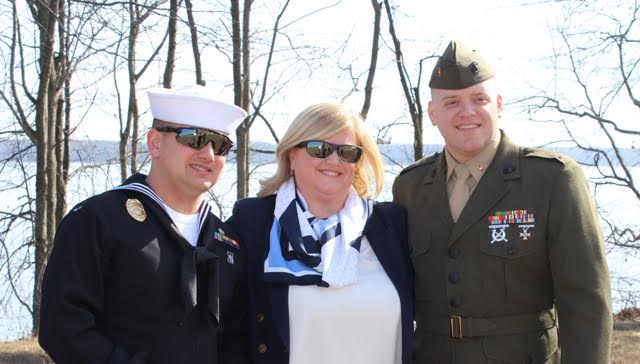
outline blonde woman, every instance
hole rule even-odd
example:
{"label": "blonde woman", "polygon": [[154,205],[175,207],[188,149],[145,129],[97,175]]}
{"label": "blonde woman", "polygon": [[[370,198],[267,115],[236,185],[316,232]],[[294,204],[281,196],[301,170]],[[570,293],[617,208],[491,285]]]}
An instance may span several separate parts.
{"label": "blonde woman", "polygon": [[410,363],[413,314],[411,291],[412,280],[407,245],[405,212],[393,203],[376,203],[371,199],[380,192],[383,182],[383,166],[377,146],[365,130],[360,116],[349,111],[339,104],[324,103],[310,106],[298,115],[287,130],[276,150],[277,172],[270,178],[263,181],[258,197],[241,200],[236,203],[230,223],[239,235],[248,255],[249,310],[251,357],[255,364],[311,364],[322,363],[377,364]]}

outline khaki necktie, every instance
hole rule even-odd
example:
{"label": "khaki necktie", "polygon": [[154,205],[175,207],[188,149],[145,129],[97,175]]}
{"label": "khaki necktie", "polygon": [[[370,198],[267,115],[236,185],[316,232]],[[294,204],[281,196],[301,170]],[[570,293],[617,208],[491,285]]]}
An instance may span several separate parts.
{"label": "khaki necktie", "polygon": [[451,214],[454,221],[456,223],[460,215],[470,196],[468,180],[471,176],[470,172],[465,165],[459,165],[455,167],[454,172],[455,181],[449,197],[449,202]]}

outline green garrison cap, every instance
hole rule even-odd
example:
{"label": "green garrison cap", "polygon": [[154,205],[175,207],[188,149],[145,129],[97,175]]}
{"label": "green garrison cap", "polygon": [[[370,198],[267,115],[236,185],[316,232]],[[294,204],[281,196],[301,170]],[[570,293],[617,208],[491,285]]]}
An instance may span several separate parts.
{"label": "green garrison cap", "polygon": [[444,52],[439,58],[433,70],[429,84],[429,87],[433,89],[447,89],[452,90],[463,89],[494,77],[495,72],[489,63],[477,52],[473,49],[467,48],[459,42],[451,41]]}

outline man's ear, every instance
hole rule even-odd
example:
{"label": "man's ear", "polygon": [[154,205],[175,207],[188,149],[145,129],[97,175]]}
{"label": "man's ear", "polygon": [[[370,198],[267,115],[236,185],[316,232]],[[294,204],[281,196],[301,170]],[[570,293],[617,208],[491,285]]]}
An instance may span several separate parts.
{"label": "man's ear", "polygon": [[501,94],[497,94],[497,100],[496,98],[497,108],[497,113],[500,118],[502,113],[503,107],[503,99]]}
{"label": "man's ear", "polygon": [[147,134],[147,141],[148,151],[152,158],[157,158],[160,153],[162,141],[162,133],[151,127]]}
{"label": "man's ear", "polygon": [[428,115],[430,119],[433,126],[437,126],[435,116],[434,118],[435,112],[433,109],[432,102],[434,101],[429,101],[428,104]]}

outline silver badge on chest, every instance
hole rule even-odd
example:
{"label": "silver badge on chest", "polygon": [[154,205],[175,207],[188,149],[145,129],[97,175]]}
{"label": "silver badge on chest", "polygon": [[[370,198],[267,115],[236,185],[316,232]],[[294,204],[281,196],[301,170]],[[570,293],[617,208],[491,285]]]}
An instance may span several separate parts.
{"label": "silver badge on chest", "polygon": [[491,233],[491,240],[489,244],[494,244],[498,242],[508,242],[507,235],[508,228],[513,225],[517,225],[519,232],[519,236],[523,242],[532,238],[533,230],[535,227],[535,215],[523,209],[520,210],[515,210],[497,211],[488,217],[489,226],[488,226]]}
{"label": "silver badge on chest", "polygon": [[491,231],[492,239],[490,243],[491,244],[493,244],[499,242],[508,242],[506,231],[506,229],[510,226],[507,224],[502,224],[498,225],[490,225],[489,227]]}

